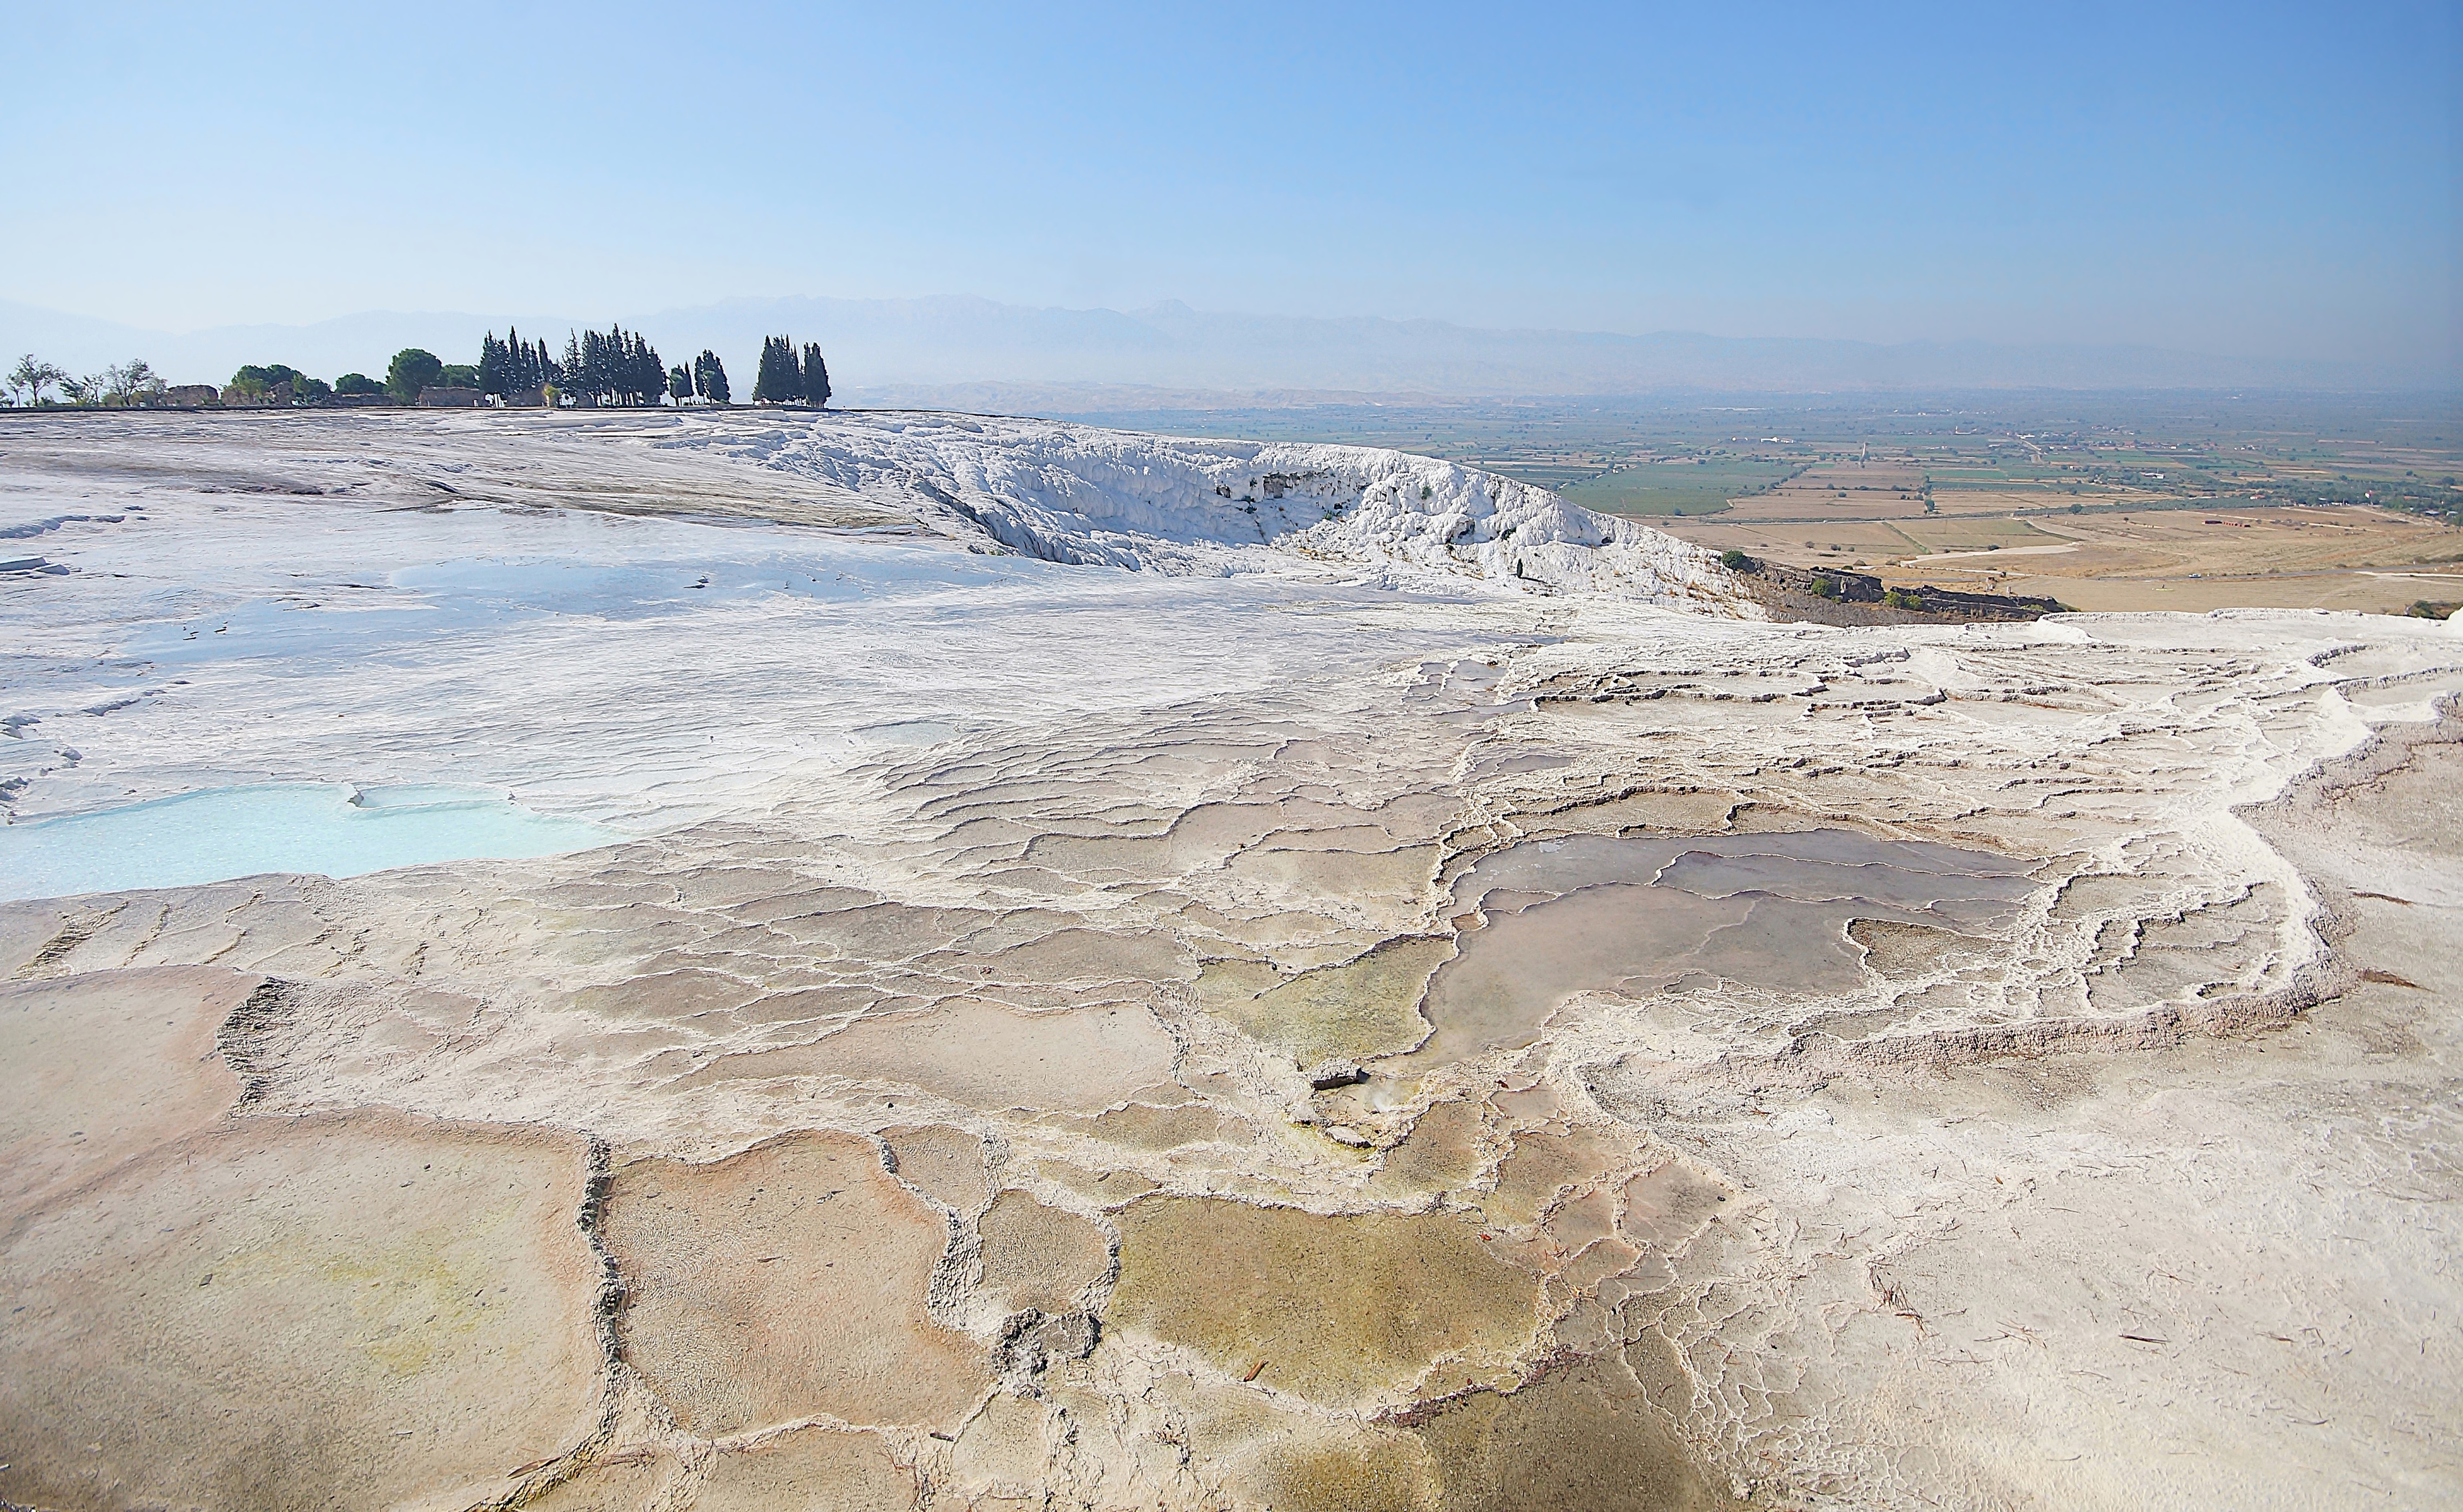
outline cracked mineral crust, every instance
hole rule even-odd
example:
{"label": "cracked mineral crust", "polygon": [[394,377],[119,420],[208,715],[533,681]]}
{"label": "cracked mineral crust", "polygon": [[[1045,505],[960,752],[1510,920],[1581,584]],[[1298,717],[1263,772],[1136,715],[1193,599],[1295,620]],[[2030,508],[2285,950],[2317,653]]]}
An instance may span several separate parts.
{"label": "cracked mineral crust", "polygon": [[[66,570],[7,578],[0,875],[0,1500],[33,1508],[1411,1508],[2430,1506],[2457,1501],[2458,994],[2463,994],[2463,638],[2447,623],[2278,611],[1839,628],[1773,623],[1707,553],[1474,470],[1386,451],[1185,441],[968,417],[597,414],[98,417],[13,429],[0,504]],[[297,810],[383,865],[229,871],[177,820],[229,792]]]}

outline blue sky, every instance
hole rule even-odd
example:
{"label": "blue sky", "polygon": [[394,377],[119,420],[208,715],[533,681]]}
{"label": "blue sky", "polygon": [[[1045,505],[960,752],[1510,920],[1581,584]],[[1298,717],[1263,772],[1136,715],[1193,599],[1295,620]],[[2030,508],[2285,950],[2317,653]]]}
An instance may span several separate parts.
{"label": "blue sky", "polygon": [[1173,296],[1202,308],[1613,330],[1910,339],[2130,341],[2239,355],[2428,366],[2451,360],[2456,335],[2457,37],[2453,5],[1869,7],[489,7],[428,4],[280,11],[144,6],[25,9],[12,17],[0,69],[6,109],[0,297],[171,330],[410,308],[624,317],[736,295],[977,293],[1017,303],[1129,308]]}

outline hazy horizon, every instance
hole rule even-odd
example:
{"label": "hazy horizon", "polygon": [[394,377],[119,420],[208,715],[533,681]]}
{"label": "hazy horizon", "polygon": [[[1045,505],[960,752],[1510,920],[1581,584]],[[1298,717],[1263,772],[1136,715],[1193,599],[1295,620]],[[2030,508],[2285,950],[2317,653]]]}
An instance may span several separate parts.
{"label": "hazy horizon", "polygon": [[[1132,311],[1006,305],[970,294],[909,299],[743,298],[620,317],[675,362],[712,347],[732,371],[750,371],[761,340],[777,331],[819,340],[831,356],[841,400],[949,403],[966,391],[1041,390],[1079,403],[1091,388],[1187,392],[1221,400],[1274,392],[1428,399],[1721,394],[1914,393],[2031,389],[2121,392],[2194,389],[2331,393],[2452,394],[2452,374],[2352,363],[2250,360],[2147,346],[1980,341],[1877,343],[1829,338],[1740,337],[1680,330],[1634,334],[1469,326],[1447,321],[1298,317],[1195,309],[1177,299]],[[243,362],[282,362],[329,379],[347,372],[381,373],[393,351],[420,346],[452,362],[473,358],[482,331],[520,330],[560,348],[568,330],[609,325],[607,317],[371,310],[308,325],[245,324],[167,333],[0,301],[0,350],[32,352],[83,372],[142,356],[169,382],[221,382]]]}

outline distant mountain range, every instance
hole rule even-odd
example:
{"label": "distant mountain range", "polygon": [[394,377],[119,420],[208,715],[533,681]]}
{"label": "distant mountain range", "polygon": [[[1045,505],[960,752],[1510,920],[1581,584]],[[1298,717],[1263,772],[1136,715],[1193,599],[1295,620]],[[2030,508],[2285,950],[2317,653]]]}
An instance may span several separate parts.
{"label": "distant mountain range", "polygon": [[[966,295],[892,300],[737,299],[642,316],[637,325],[673,363],[709,346],[727,361],[738,394],[748,393],[762,336],[781,333],[824,343],[841,396],[898,393],[915,399],[957,385],[1112,385],[1226,394],[1304,390],[1432,397],[1623,395],[1690,391],[1782,394],[2021,388],[2109,389],[2238,388],[2328,390],[2440,388],[2443,375],[2386,371],[2360,364],[2227,358],[2140,346],[1915,342],[1886,345],[1844,340],[1719,336],[1680,331],[1639,335],[1527,329],[1483,329],[1432,320],[1290,317],[1199,312],[1174,300],[1135,312],[1020,307]],[[381,377],[393,351],[418,345],[452,361],[475,361],[481,332],[506,329],[508,318],[453,313],[370,312],[303,326],[231,326],[174,335],[0,301],[0,355],[30,351],[81,373],[142,356],[173,381],[221,381],[244,362],[282,362],[327,378],[351,370]],[[509,321],[560,348],[574,317],[531,314]]]}

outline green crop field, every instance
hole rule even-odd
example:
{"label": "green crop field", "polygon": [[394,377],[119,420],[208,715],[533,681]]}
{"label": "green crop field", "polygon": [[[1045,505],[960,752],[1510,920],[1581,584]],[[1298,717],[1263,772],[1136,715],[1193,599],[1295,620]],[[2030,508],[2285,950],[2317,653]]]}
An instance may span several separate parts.
{"label": "green crop field", "polygon": [[1794,462],[1718,458],[1697,463],[1639,463],[1565,486],[1558,489],[1568,501],[1601,512],[1634,516],[1711,513],[1726,509],[1731,500],[1765,491],[1802,470],[1803,464]]}
{"label": "green crop field", "polygon": [[1923,401],[1783,399],[1712,405],[1646,399],[1408,400],[1205,409],[1054,411],[1056,417],[1185,435],[1384,445],[1492,468],[1604,512],[1652,516],[1711,514],[1814,466],[1864,459],[1920,470],[1935,488],[1981,502],[2007,493],[2015,509],[2048,492],[2092,501],[2119,487],[2141,508],[2167,495],[2200,508],[2244,503],[2367,503],[2463,521],[2463,418],[2444,400],[2178,394],[1973,394]]}

